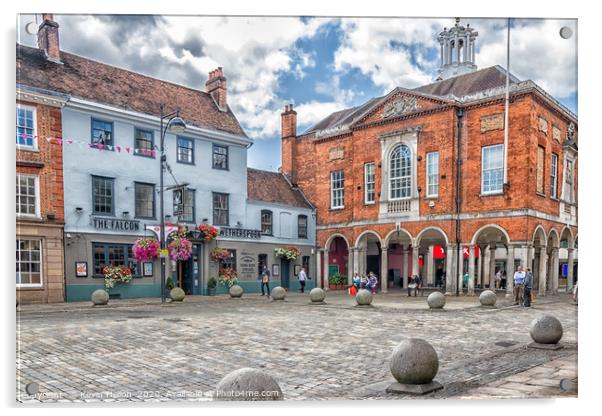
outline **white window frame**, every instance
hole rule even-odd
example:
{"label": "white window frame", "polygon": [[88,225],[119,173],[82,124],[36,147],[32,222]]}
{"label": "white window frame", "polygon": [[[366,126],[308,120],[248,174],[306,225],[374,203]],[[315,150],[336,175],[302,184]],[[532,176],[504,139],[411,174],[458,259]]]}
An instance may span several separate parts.
{"label": "white window frame", "polygon": [[[439,152],[430,152],[426,154],[426,163],[427,167],[426,178],[426,197],[438,197],[439,181]],[[435,189],[435,192],[430,192],[431,187]],[[434,161],[431,159],[435,159]]]}
{"label": "white window frame", "polygon": [[[17,240],[38,241],[40,245],[40,256],[39,260],[40,268],[40,283],[34,283],[36,284],[28,283],[16,283],[16,288],[40,288],[44,286],[44,277],[43,272],[44,274],[43,265],[44,267],[43,257],[44,253],[43,252],[43,240],[34,238],[17,238]],[[16,250],[19,251],[18,241]]]}
{"label": "white window frame", "polygon": [[[17,212],[16,215],[19,218],[41,218],[40,207],[40,191],[39,176],[35,175],[27,174],[23,174],[17,173],[16,176],[17,180],[21,177],[30,178],[34,178],[35,200],[35,214],[21,213]],[[15,198],[17,198],[17,193],[15,193]]]}
{"label": "white window frame", "polygon": [[[394,146],[391,151],[389,158],[389,200],[400,200],[411,199],[413,192],[412,192],[414,180],[414,174],[413,153],[410,146],[402,143]],[[405,168],[410,171],[408,175],[393,176],[394,170],[392,164],[394,160],[393,155],[398,148],[400,149],[406,147],[409,153],[408,161],[409,165]],[[393,192],[398,188],[394,188],[393,182],[397,180],[401,182],[409,180],[409,186],[404,186],[400,185],[399,189],[401,194],[403,189],[407,188],[408,192],[407,196],[394,197]],[[404,156],[400,155],[400,172],[404,169],[401,165],[401,159],[402,161]]]}
{"label": "white window frame", "polygon": [[[32,110],[33,134],[33,145],[31,146],[23,144],[16,143],[17,149],[29,150],[33,150],[35,151],[39,150],[39,142],[37,134],[38,133],[37,126],[37,108],[29,105],[17,104],[16,106],[16,110],[21,109]],[[17,129],[17,124],[15,124],[15,129]]]}
{"label": "white window frame", "polygon": [[[369,162],[364,164],[364,204],[369,205],[375,204],[375,162]],[[369,168],[372,168],[370,173]],[[369,185],[372,185],[370,190]],[[371,200],[369,197],[371,194]]]}
{"label": "white window frame", "polygon": [[[344,208],[344,170],[338,170],[330,173],[331,202],[331,209],[340,209]],[[342,187],[334,188],[335,181],[340,182]],[[334,203],[340,199],[340,205]],[[335,178],[335,175],[339,175],[339,178]]]}
{"label": "white window frame", "polygon": [[558,162],[559,158],[557,154],[552,153],[551,158],[551,167],[550,190],[550,197],[556,199],[558,198],[557,186],[558,178]]}
{"label": "white window frame", "polygon": [[[481,162],[481,194],[484,195],[500,194],[503,193],[503,144],[496,144],[482,147]],[[485,171],[492,171],[497,170],[501,171],[502,178],[502,182],[500,188],[491,190],[485,191],[484,187]],[[500,148],[502,153],[500,161],[501,165],[500,167],[492,168],[485,169],[485,155],[486,151],[494,148]]]}

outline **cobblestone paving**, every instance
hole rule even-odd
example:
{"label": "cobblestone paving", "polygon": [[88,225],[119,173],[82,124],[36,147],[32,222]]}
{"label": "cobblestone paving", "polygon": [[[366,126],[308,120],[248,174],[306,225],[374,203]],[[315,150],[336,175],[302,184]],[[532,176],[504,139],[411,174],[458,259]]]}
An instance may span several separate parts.
{"label": "cobblestone paving", "polygon": [[[111,307],[93,308],[86,304],[23,306],[17,317],[17,400],[23,402],[63,402],[208,400],[218,381],[229,372],[242,367],[263,368],[278,380],[287,400],[360,399],[403,399],[411,397],[383,393],[393,380],[388,369],[388,359],[393,347],[405,338],[416,337],[427,339],[439,353],[440,369],[437,378],[446,388],[420,398],[531,397],[538,378],[546,381],[551,387],[537,390],[542,397],[561,396],[556,379],[565,374],[576,375],[577,310],[566,295],[549,297],[530,308],[513,307],[500,295],[498,309],[481,309],[475,297],[448,298],[448,312],[431,312],[426,307],[426,297],[409,299],[398,292],[376,295],[373,308],[356,308],[345,294],[330,293],[324,306],[309,305],[308,295],[290,294],[286,302],[273,302],[256,295],[246,295],[239,301],[222,297],[187,298],[183,304],[162,307],[155,301],[111,302]],[[528,349],[528,328],[532,318],[548,312],[558,317],[564,325],[563,350],[553,351]],[[32,382],[39,384],[39,395],[29,396],[24,387]],[[518,389],[524,374],[529,374],[528,387]],[[543,371],[550,362],[554,371]]]}

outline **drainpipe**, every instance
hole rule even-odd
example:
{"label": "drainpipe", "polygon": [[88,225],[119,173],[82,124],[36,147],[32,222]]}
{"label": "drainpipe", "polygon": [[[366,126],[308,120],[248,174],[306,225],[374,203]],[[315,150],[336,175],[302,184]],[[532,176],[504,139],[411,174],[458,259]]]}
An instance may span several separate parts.
{"label": "drainpipe", "polygon": [[457,121],[456,130],[457,156],[456,167],[456,208],[455,231],[456,246],[458,250],[456,264],[457,262],[457,269],[456,296],[459,296],[460,290],[460,286],[463,281],[461,274],[463,261],[460,260],[461,256],[460,256],[462,248],[460,246],[461,242],[460,237],[460,220],[461,198],[460,192],[461,190],[461,167],[462,163],[461,156],[462,119],[464,115],[464,111],[461,107],[456,110]]}

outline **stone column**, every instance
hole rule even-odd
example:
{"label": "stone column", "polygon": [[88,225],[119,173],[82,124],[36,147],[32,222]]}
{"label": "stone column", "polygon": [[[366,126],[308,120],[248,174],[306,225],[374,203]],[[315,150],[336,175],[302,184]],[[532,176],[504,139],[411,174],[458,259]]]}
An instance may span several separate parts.
{"label": "stone column", "polygon": [[490,251],[489,246],[485,246],[487,247],[482,250],[483,260],[482,290],[488,287],[489,281],[489,276],[490,260],[489,262],[491,252]]}
{"label": "stone column", "polygon": [[454,47],[455,47],[454,51],[456,55],[456,63],[459,63],[460,61],[460,53],[459,42],[459,38],[457,34],[455,37],[454,43]]}
{"label": "stone column", "polygon": [[506,297],[513,297],[513,283],[514,267],[515,249],[513,245],[508,245],[508,251],[506,265]]}
{"label": "stone column", "polygon": [[434,283],[434,246],[429,246],[427,263],[427,270],[426,285],[429,285]]}
{"label": "stone column", "polygon": [[328,249],[324,249],[324,257],[323,261],[324,265],[324,290],[329,290],[329,283],[328,279],[329,275],[329,254]]}
{"label": "stone column", "polygon": [[468,51],[469,47],[468,36],[467,34],[463,39],[463,62],[469,61],[468,60]]}
{"label": "stone column", "polygon": [[359,272],[359,249],[358,247],[354,247],[352,248],[353,256],[353,264],[352,275],[357,272],[358,274]]}
{"label": "stone column", "polygon": [[467,294],[471,296],[474,295],[475,279],[475,246],[471,244],[469,247],[468,270],[468,290]]}
{"label": "stone column", "polygon": [[412,246],[412,270],[411,274],[414,275],[419,275],[419,247],[416,247]]}
{"label": "stone column", "polygon": [[475,61],[475,42],[473,38],[471,41],[471,61],[474,65]]}
{"label": "stone column", "polygon": [[381,252],[381,292],[386,293],[388,290],[388,247],[382,247]]}
{"label": "stone column", "polygon": [[455,244],[448,244],[446,252],[446,282],[445,295],[451,295],[455,294],[456,273],[454,268],[455,264]]}
{"label": "stone column", "polygon": [[409,246],[404,248],[402,246],[403,254],[402,277],[403,281],[403,288],[407,290],[408,282],[408,253],[410,249]]}
{"label": "stone column", "polygon": [[494,244],[490,246],[489,273],[489,288],[495,290],[495,263],[496,245]]}
{"label": "stone column", "polygon": [[352,248],[348,247],[348,256],[347,265],[346,270],[347,268],[348,281],[348,285],[352,285],[353,267],[353,257],[354,257]]}
{"label": "stone column", "polygon": [[558,294],[559,278],[559,248],[554,248],[552,252],[552,267],[551,284],[552,294]]}
{"label": "stone column", "polygon": [[483,249],[482,251],[479,245],[479,256],[477,259],[477,276],[476,283],[480,284],[482,288],[482,272],[483,266],[482,268],[483,254]]}
{"label": "stone column", "polygon": [[547,265],[547,257],[546,246],[542,246],[540,249],[539,258],[539,281],[538,296],[545,296],[546,288],[546,281],[547,275],[546,277]]}
{"label": "stone column", "polygon": [[525,248],[526,252],[526,259],[524,259],[523,269],[524,268],[530,268],[533,274],[535,275],[535,271],[533,265],[533,261],[534,255],[533,248],[530,243],[523,247]]}
{"label": "stone column", "polygon": [[463,294],[463,279],[464,273],[463,262],[464,264],[463,249],[464,245],[462,243],[457,249],[457,257],[456,270],[455,268],[457,275],[457,287],[460,294]]}
{"label": "stone column", "polygon": [[321,255],[323,252],[322,248],[317,250],[316,269],[316,283],[317,287],[320,286],[320,281],[321,283],[323,288],[322,264],[323,266]]}
{"label": "stone column", "polygon": [[573,268],[574,266],[574,248],[568,248],[567,251],[568,251],[567,268],[567,293],[569,293],[573,290],[574,282]]}

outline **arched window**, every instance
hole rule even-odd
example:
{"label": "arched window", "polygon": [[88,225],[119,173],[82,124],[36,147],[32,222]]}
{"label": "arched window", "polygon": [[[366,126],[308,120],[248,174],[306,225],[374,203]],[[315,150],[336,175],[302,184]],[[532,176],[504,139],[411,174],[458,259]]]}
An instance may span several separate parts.
{"label": "arched window", "polygon": [[261,231],[263,235],[273,235],[272,216],[272,212],[269,210],[262,210],[261,213]]}
{"label": "arched window", "polygon": [[398,199],[411,197],[412,172],[411,151],[409,147],[405,145],[397,145],[393,150],[390,157],[389,190],[390,199]]}

